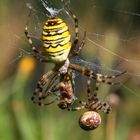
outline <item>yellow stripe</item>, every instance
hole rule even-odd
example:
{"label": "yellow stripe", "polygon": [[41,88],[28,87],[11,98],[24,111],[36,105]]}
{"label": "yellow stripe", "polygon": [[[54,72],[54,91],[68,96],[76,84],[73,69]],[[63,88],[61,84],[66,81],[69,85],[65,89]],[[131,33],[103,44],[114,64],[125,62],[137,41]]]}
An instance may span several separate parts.
{"label": "yellow stripe", "polygon": [[[65,50],[61,50],[63,51],[59,53],[54,53],[54,54],[52,53],[48,54],[47,56],[48,58],[51,62],[58,63],[66,60],[68,56],[70,49],[71,48]],[[52,56],[52,54],[54,55],[55,54],[55,55],[56,56]],[[60,55],[61,54],[63,55]]]}
{"label": "yellow stripe", "polygon": [[[69,41],[68,43],[63,46],[60,46],[60,45],[55,48],[50,47],[49,49],[45,48],[46,52],[49,52],[47,53],[52,52],[60,51],[64,49],[65,50],[69,48],[71,48],[71,42]],[[47,44],[44,44],[44,48],[45,46]]]}
{"label": "yellow stripe", "polygon": [[68,30],[68,26],[63,27],[61,30],[56,31],[59,33],[62,33]]}
{"label": "yellow stripe", "polygon": [[45,31],[43,31],[42,34],[45,35],[49,35],[47,34],[54,35],[58,32],[55,31],[52,31],[48,33]]}
{"label": "yellow stripe", "polygon": [[[49,44],[60,44],[57,42],[61,42],[65,40],[64,39],[63,37],[62,39],[50,41],[43,41],[44,43]],[[66,39],[66,38],[65,37],[65,39]]]}
{"label": "yellow stripe", "polygon": [[60,42],[52,41],[48,43],[49,42],[44,42],[44,47],[46,47],[47,48],[51,46],[56,47],[58,45],[62,46],[66,44],[66,43],[70,41],[70,36],[68,36],[68,37],[64,39],[59,41]]}
{"label": "yellow stripe", "polygon": [[68,36],[68,37],[64,39],[64,40],[59,43],[61,45],[63,45],[70,41],[70,36]]}
{"label": "yellow stripe", "polygon": [[61,38],[65,38],[64,39],[69,36],[70,36],[70,35],[69,31],[67,31],[61,34],[61,35],[47,36],[42,36],[42,40],[57,40]]}
{"label": "yellow stripe", "polygon": [[47,34],[54,35],[58,33],[62,33],[68,30],[68,27],[66,26],[60,30],[51,30],[47,32],[44,30],[42,34],[45,35],[49,35]]}

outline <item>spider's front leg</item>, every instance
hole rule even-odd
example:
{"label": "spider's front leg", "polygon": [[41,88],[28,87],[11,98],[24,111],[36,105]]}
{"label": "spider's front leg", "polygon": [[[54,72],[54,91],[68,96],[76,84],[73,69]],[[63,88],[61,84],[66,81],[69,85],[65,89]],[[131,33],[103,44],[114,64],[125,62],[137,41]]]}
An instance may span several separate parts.
{"label": "spider's front leg", "polygon": [[[27,23],[26,23],[24,32],[30,46],[33,52],[33,56],[37,59],[42,62],[48,62],[48,61],[45,56],[46,55],[43,55],[42,51],[36,48],[33,44],[33,42],[29,34],[28,29],[28,24],[29,20],[27,20]],[[32,11],[32,10],[31,8],[28,16],[28,18],[30,18]]]}
{"label": "spider's front leg", "polygon": [[78,47],[78,50],[73,50],[76,49],[77,43],[78,45],[79,37],[79,30],[78,19],[74,13],[69,9],[68,5],[64,5],[66,6],[64,7],[66,10],[70,15],[73,19],[74,20],[75,28],[75,36],[72,46],[73,51],[71,55],[70,53],[70,56],[74,56],[79,54],[85,44],[86,32],[84,32],[84,36],[82,40],[82,41]]}
{"label": "spider's front leg", "polygon": [[86,38],[86,32],[84,32],[84,35],[82,40],[79,46],[78,45],[78,49],[73,51],[72,56],[76,56],[79,55],[85,44]]}
{"label": "spider's front leg", "polygon": [[78,23],[78,19],[74,13],[70,10],[67,4],[64,6],[65,10],[69,13],[67,14],[71,14],[69,15],[73,18],[75,25],[75,37],[74,41],[72,45],[72,48],[76,46],[78,42],[79,38],[79,32]]}
{"label": "spider's front leg", "polygon": [[[105,83],[111,85],[115,85],[120,83],[118,82],[116,83],[109,81],[116,78],[126,73],[126,71],[124,71],[115,75],[110,76],[108,75],[103,75],[98,73],[97,75],[96,73],[96,79],[98,83]],[[95,75],[95,74],[94,73],[94,75]]]}

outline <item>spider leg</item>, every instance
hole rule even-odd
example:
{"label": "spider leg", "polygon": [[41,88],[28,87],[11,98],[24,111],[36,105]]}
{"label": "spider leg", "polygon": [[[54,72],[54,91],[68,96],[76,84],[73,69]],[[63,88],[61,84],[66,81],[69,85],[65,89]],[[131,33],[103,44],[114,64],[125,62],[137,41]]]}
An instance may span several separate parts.
{"label": "spider leg", "polygon": [[[96,79],[97,76],[96,75],[94,72],[86,68],[76,64],[70,63],[69,67],[72,69],[73,69],[79,72],[88,77],[87,84],[87,95],[89,99],[90,97],[90,96],[91,88],[90,90],[91,80],[92,78]],[[99,83],[98,84],[99,80],[98,82],[96,80],[96,91],[98,91]]]}
{"label": "spider leg", "polygon": [[[44,94],[42,94],[42,97],[44,99],[46,98],[47,93],[50,91],[52,92],[52,90],[55,90],[55,87],[57,84],[55,84],[55,81],[58,79],[59,75],[58,75],[58,72],[55,73],[54,76],[51,78],[51,81],[49,82],[49,84],[44,92]],[[55,85],[54,85],[55,84]]]}
{"label": "spider leg", "polygon": [[42,76],[38,82],[35,90],[32,97],[31,98],[33,101],[35,97],[40,95],[36,95],[42,93],[44,86],[48,81],[48,80],[51,76],[53,74],[53,70],[52,70],[48,72]]}
{"label": "spider leg", "polygon": [[85,67],[72,63],[69,64],[69,68],[70,68],[79,72],[83,74],[84,75],[89,77],[91,74],[92,72],[92,78],[96,79],[100,79],[99,80],[101,83],[103,78],[103,80],[106,79],[114,79],[126,73],[126,71],[120,73],[115,75],[110,76],[106,75],[103,75],[99,73],[95,74],[97,73],[95,73],[91,70]]}
{"label": "spider leg", "polygon": [[74,50],[73,54],[71,55],[74,56],[79,55],[79,54],[84,46],[85,45],[86,37],[86,32],[84,32],[84,35],[81,43],[78,48],[78,50]]}
{"label": "spider leg", "polygon": [[109,79],[113,79],[122,75],[128,72],[126,71],[124,71],[115,75],[109,76],[107,75],[103,76]]}
{"label": "spider leg", "polygon": [[[73,50],[75,48],[79,40],[79,32],[78,23],[78,19],[74,13],[72,13],[72,12],[66,4],[65,7],[64,7],[69,14],[70,14],[74,21],[75,25],[75,38],[73,43],[72,46]],[[84,32],[84,35],[81,43],[78,48],[78,50],[74,50],[71,55],[72,56],[74,56],[78,55],[84,46],[85,44],[86,32]]]}
{"label": "spider leg", "polygon": [[87,103],[82,101],[80,101],[78,102],[82,105],[81,106],[73,107],[72,106],[68,108],[68,111],[76,111],[87,108]]}
{"label": "spider leg", "polygon": [[93,96],[96,97],[97,97],[98,89],[99,91],[100,82],[97,80],[96,79],[95,89],[93,93]]}
{"label": "spider leg", "polygon": [[118,74],[110,76],[108,75],[96,74],[97,76],[97,81],[100,82],[105,83],[110,85],[114,85],[119,84],[119,82],[113,83],[115,82],[109,81],[116,78],[126,73],[126,71],[125,71],[123,72],[122,72]]}
{"label": "spider leg", "polygon": [[[121,82],[117,82],[115,83],[107,80],[110,79],[114,79],[119,76],[120,76],[125,73],[127,72],[123,72],[119,73],[120,74],[110,76],[106,75],[97,74],[96,82],[95,87],[95,91],[94,89],[93,95],[96,99],[99,88],[101,82],[104,83],[111,85],[115,85],[120,83]],[[104,103],[103,105],[107,105],[107,104]],[[104,108],[106,109],[105,106]],[[107,111],[103,111],[106,112],[107,112]],[[89,99],[90,99],[90,98],[89,97]],[[108,106],[109,106],[110,105],[108,105]],[[110,111],[108,111],[108,112],[109,112]]]}
{"label": "spider leg", "polygon": [[101,110],[102,108],[104,112],[108,114],[109,113],[110,113],[112,109],[110,105],[106,102],[102,102],[102,106]]}
{"label": "spider leg", "polygon": [[[40,106],[42,106],[46,104],[47,105],[51,104],[51,102],[52,104],[54,100],[50,101],[47,103],[43,103],[44,98],[43,98],[39,96],[39,97],[32,96],[32,99],[33,103],[38,104]],[[46,94],[46,97],[52,94],[49,92]],[[41,94],[41,93],[40,92],[40,94]],[[36,98],[37,98],[37,99],[36,100]]]}
{"label": "spider leg", "polygon": [[108,112],[109,114],[111,110],[112,110],[110,106],[107,102],[102,102],[98,97],[93,95],[90,99],[91,100],[87,100],[89,101],[85,107],[87,108],[91,111],[95,111],[102,110],[103,112],[108,114]]}
{"label": "spider leg", "polygon": [[73,13],[72,12],[69,8],[67,4],[63,7],[66,9],[66,10],[70,15],[73,19],[75,24],[75,39],[72,45],[72,49],[73,48],[77,45],[79,38],[79,31],[78,24],[78,20],[75,14]]}
{"label": "spider leg", "polygon": [[46,90],[44,92],[42,88],[42,92],[38,93],[38,94],[37,98],[34,94],[34,96],[32,96],[33,103],[38,104],[40,106],[48,105],[56,101],[58,99],[56,98],[53,100],[46,103],[44,103],[44,101],[48,96],[53,95],[58,96],[55,94],[54,93],[51,89],[54,89],[56,85],[54,85],[52,86],[53,81],[54,83],[55,76],[51,77],[49,77],[53,79],[51,80],[49,85],[48,85]]}
{"label": "spider leg", "polygon": [[[52,88],[52,90],[45,93],[45,97],[44,94],[40,101],[36,102],[39,106],[44,106],[49,105],[60,99],[60,95],[58,95],[54,92],[57,92],[59,90],[60,84],[61,83],[54,85],[50,88]],[[54,95],[57,97],[51,101],[46,103],[42,102],[42,101],[46,99],[46,97],[50,96],[48,95]]]}
{"label": "spider leg", "polygon": [[91,88],[91,77],[88,77],[87,82],[87,97],[90,98]]}
{"label": "spider leg", "polygon": [[37,102],[36,100],[34,103],[39,105],[40,106],[44,106],[49,105],[55,102],[57,99],[55,99],[47,103],[44,103],[40,101]]}
{"label": "spider leg", "polygon": [[[28,29],[28,24],[29,20],[28,20],[27,21],[27,22],[25,26],[25,31],[24,32],[26,37],[33,52],[34,52],[33,55],[35,58],[42,62],[48,62],[48,61],[44,56],[40,50],[36,48],[33,44],[33,42],[29,34]],[[31,17],[32,9],[30,9],[30,11],[28,15],[28,18],[29,19],[30,15]]]}
{"label": "spider leg", "polygon": [[76,107],[70,107],[69,106],[68,111],[77,111],[85,108],[85,106],[83,104],[82,106]]}
{"label": "spider leg", "polygon": [[[41,77],[37,84],[37,86],[34,93],[33,94],[31,98],[32,101],[35,102],[37,101],[35,100],[41,101],[41,100],[49,95],[48,91],[51,87],[51,85],[54,81],[54,79],[55,79],[58,72],[57,73],[56,66],[54,69],[48,72]],[[45,86],[48,82],[47,88],[48,89],[44,91],[47,91],[47,93],[43,91],[45,87]]]}
{"label": "spider leg", "polygon": [[126,73],[126,71],[120,73],[115,75],[110,76],[106,75],[101,75],[103,74],[97,73],[97,74],[93,72],[94,71],[87,69],[89,68],[83,67],[81,66],[76,64],[71,63],[69,64],[69,68],[70,68],[79,72],[88,77],[89,77],[88,81],[87,82],[87,90],[89,100],[90,98],[90,79],[92,78],[96,80],[96,83],[94,92],[93,96],[94,95],[96,98],[99,87],[100,83],[105,83],[110,85],[114,85],[119,84],[119,82],[115,83],[111,81],[110,80],[114,79]]}

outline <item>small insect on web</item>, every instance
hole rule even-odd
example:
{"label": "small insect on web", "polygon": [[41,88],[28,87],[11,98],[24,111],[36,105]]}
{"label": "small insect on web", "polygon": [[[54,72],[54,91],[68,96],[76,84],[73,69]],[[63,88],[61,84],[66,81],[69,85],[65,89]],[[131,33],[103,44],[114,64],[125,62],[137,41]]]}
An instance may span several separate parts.
{"label": "small insect on web", "polygon": [[[111,81],[127,72],[125,71],[115,75],[110,76],[106,75],[102,75],[101,73],[97,73],[85,67],[71,62],[72,59],[80,54],[81,51],[85,44],[86,38],[86,32],[85,32],[82,40],[78,46],[79,39],[78,20],[75,14],[72,13],[68,6],[69,5],[64,5],[64,10],[71,16],[74,21],[75,25],[75,34],[74,41],[72,41],[70,32],[69,28],[65,22],[60,18],[55,15],[51,16],[44,24],[41,38],[43,51],[42,52],[40,48],[36,48],[33,43],[32,39],[29,34],[28,29],[28,21],[25,27],[25,34],[33,53],[33,56],[41,62],[50,62],[55,64],[54,68],[42,76],[38,82],[34,93],[31,99],[32,99],[33,103],[37,104],[41,106],[50,105],[56,101],[60,102],[58,104],[59,108],[74,111],[76,111],[80,109],[85,108],[91,111],[97,111],[101,109],[106,113],[109,113],[110,109],[106,103],[102,102],[98,99],[97,94],[99,87],[100,83],[105,83],[111,85],[119,84]],[[75,88],[74,79],[75,71],[79,72],[88,77],[87,84],[87,92],[88,102],[86,103],[81,101],[80,104],[83,106],[79,107],[73,107],[73,102],[77,99],[75,95]],[[91,95],[91,80],[96,80],[96,83],[94,92]],[[47,101],[47,99],[52,96],[55,97],[51,101]],[[32,8],[30,6],[30,12],[28,17],[30,18],[32,12]],[[47,3],[44,3],[46,7]]]}

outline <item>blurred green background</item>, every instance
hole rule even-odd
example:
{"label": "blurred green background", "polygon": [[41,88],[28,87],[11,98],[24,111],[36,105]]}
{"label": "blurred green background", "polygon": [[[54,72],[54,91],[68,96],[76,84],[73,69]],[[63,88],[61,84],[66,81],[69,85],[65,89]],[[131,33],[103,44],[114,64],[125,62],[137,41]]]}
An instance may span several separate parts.
{"label": "blurred green background", "polygon": [[[24,33],[24,29],[28,16],[29,10],[25,4],[30,3],[36,11],[30,20],[29,30],[31,31],[32,36],[39,37],[39,29],[33,30],[40,24],[41,26],[46,19],[38,14],[45,11],[40,1],[41,0],[23,0],[19,2],[18,0],[0,0],[0,40],[1,44],[0,61],[0,140],[82,140],[140,140],[140,80],[139,76],[140,70],[140,25],[140,17],[138,13],[140,13],[140,1],[136,0],[126,0],[122,1],[108,0],[91,0],[87,1],[83,0],[71,0],[69,4],[71,9],[78,16],[80,27],[80,39],[83,35],[83,31],[87,30],[87,35],[86,44],[82,52],[81,57],[86,60],[91,62],[100,61],[95,64],[99,65],[103,73],[114,74],[113,70],[122,71],[127,69],[128,73],[118,79],[123,84],[111,87],[105,85],[101,86],[99,93],[100,98],[104,98],[108,95],[113,108],[112,113],[108,115],[101,113],[102,121],[102,125],[95,130],[88,132],[82,130],[78,125],[78,121],[79,117],[85,110],[77,112],[70,112],[61,110],[54,104],[44,107],[39,107],[31,102],[30,98],[35,88],[37,82],[41,75],[53,67],[48,64],[41,64],[31,57],[27,57],[21,50],[31,51]],[[84,100],[86,99],[85,82],[77,83],[76,90],[77,97]],[[58,0],[50,0],[47,4],[51,7],[62,8],[63,4]],[[69,16],[64,12],[58,16],[63,17],[70,27],[70,30],[73,30],[73,23]],[[84,77],[78,76],[75,79],[83,81]],[[34,19],[34,17],[38,17],[38,20]]]}

